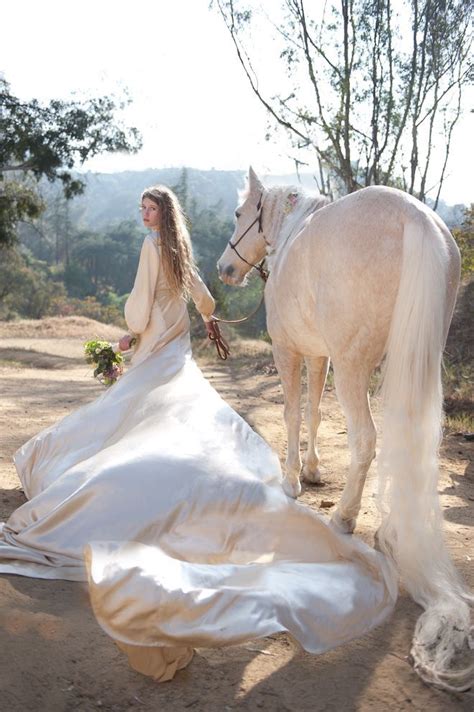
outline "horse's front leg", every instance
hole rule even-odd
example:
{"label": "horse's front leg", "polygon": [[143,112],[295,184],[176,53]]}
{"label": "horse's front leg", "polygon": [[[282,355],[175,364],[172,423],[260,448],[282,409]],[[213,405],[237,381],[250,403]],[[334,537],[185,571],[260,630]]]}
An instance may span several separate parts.
{"label": "horse's front leg", "polygon": [[301,486],[299,478],[302,464],[300,454],[301,398],[301,375],[302,357],[294,352],[274,343],[272,348],[275,363],[281,380],[284,399],[284,418],[287,430],[287,453],[285,474],[283,482],[283,487],[287,495],[296,498],[301,492]]}
{"label": "horse's front leg", "polygon": [[317,447],[317,433],[321,420],[321,415],[320,404],[329,366],[329,359],[326,357],[307,357],[305,360],[307,372],[308,384],[308,394],[307,403],[305,411],[305,418],[308,431],[308,446],[303,469],[303,477],[307,482],[316,483],[320,482],[321,478],[321,474],[319,468],[320,459]]}

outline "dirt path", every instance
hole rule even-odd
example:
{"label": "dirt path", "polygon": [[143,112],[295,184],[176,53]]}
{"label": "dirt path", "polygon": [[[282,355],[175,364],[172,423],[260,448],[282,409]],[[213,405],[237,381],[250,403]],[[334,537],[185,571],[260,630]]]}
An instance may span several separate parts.
{"label": "dirt path", "polygon": [[[423,685],[406,660],[418,607],[403,594],[390,621],[364,638],[319,657],[306,654],[284,634],[227,649],[199,650],[191,666],[170,683],[159,685],[131,670],[124,657],[97,625],[89,607],[85,586],[76,583],[37,580],[0,575],[0,708],[6,712],[92,710],[145,710],[223,712],[234,709],[325,712],[427,710],[434,712],[474,710],[474,692],[451,696]],[[101,389],[81,359],[81,338],[94,334],[75,331],[76,337],[60,332],[60,338],[50,338],[44,331],[2,332],[0,327],[0,522],[24,501],[11,460],[12,453],[27,439],[75,408],[90,401]],[[238,346],[233,360],[221,365],[205,354],[200,360],[204,371],[218,391],[284,456],[281,390],[265,345]],[[474,587],[473,567],[474,479],[472,464],[474,446],[459,436],[449,436],[443,445],[441,490],[449,546],[466,580]],[[322,487],[305,487],[302,501],[318,509],[322,501],[337,502],[347,461],[345,424],[332,389],[324,397],[320,442],[326,482]],[[358,534],[371,544],[376,526],[374,501],[375,471],[372,467],[364,496]]]}

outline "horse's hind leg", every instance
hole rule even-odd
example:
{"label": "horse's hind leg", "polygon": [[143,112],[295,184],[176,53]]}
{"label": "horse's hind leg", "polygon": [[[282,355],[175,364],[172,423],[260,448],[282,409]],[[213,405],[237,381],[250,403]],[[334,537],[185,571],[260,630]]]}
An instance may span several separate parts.
{"label": "horse's hind leg", "polygon": [[334,362],[334,371],[337,396],[346,417],[351,460],[346,483],[338,506],[332,518],[333,523],[346,533],[350,533],[354,530],[361,503],[361,498],[368,470],[375,455],[376,431],[371,413],[368,396],[369,373],[360,372],[355,364],[345,364],[340,368]]}
{"label": "horse's hind leg", "polygon": [[308,395],[305,413],[305,419],[308,431],[308,446],[303,469],[303,477],[307,482],[316,483],[320,482],[321,478],[321,474],[319,468],[319,454],[317,448],[317,433],[321,420],[321,415],[320,404],[329,366],[329,359],[325,357],[309,358],[305,358],[308,382]]}
{"label": "horse's hind leg", "polygon": [[275,363],[281,380],[284,399],[284,417],[287,430],[287,448],[286,471],[282,486],[287,494],[292,497],[297,497],[301,492],[301,486],[299,478],[301,468],[300,443],[301,409],[301,377],[302,357],[294,352],[274,343],[272,348]]}

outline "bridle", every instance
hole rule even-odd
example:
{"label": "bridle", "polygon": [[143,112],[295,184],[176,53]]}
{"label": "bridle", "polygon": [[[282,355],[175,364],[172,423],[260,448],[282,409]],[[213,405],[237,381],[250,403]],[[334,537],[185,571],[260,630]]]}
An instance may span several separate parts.
{"label": "bridle", "polygon": [[[259,303],[251,313],[244,317],[237,319],[230,320],[215,316],[210,324],[211,329],[208,334],[208,338],[215,343],[218,355],[222,360],[226,360],[230,353],[230,349],[227,342],[220,333],[219,322],[231,324],[237,324],[245,322],[253,316],[260,308],[264,299],[264,291],[262,291],[262,295]],[[265,258],[258,264],[254,264],[245,259],[236,248],[242,240],[256,223],[258,223],[258,232],[263,238],[266,244],[269,244],[263,234],[262,221],[262,213],[263,193],[261,192],[257,205],[257,216],[234,244],[230,239],[228,244],[242,261],[251,267],[257,270],[264,283],[268,280],[268,271],[264,268]]]}
{"label": "bridle", "polygon": [[256,269],[264,282],[266,282],[268,278],[268,271],[264,268],[265,258],[258,264],[253,264],[240,254],[237,247],[243,239],[257,222],[258,224],[258,232],[263,238],[266,244],[269,245],[263,234],[262,219],[262,214],[263,192],[260,195],[257,205],[257,216],[234,244],[230,239],[228,244],[234,251],[241,260],[252,268]]}

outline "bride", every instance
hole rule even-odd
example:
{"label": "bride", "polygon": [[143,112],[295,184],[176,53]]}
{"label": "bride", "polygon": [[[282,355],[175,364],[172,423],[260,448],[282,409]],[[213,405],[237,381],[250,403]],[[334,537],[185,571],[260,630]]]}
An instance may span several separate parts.
{"label": "bride", "polygon": [[338,534],[315,512],[287,498],[281,487],[281,472],[276,454],[215,392],[192,361],[186,300],[189,294],[210,329],[215,302],[197,273],[183,215],[175,195],[163,185],[145,189],[141,199],[143,222],[151,231],[143,242],[135,283],[124,310],[130,332],[118,344],[125,351],[136,340],[131,366],[121,379],[97,399],[34,437],[15,454],[15,465],[28,500],[0,528],[0,572],[49,579],[88,580],[92,607],[99,623],[127,654],[132,667],[159,680],[167,680],[190,661],[194,647],[231,644],[281,631],[289,631],[308,651],[318,654],[369,631],[391,612],[396,598],[395,574],[384,557],[354,538]]}

